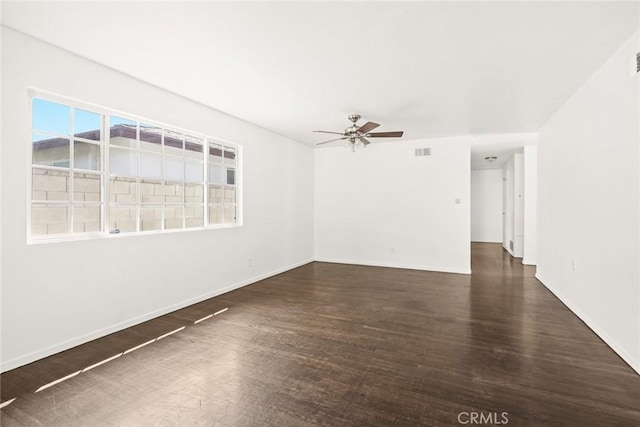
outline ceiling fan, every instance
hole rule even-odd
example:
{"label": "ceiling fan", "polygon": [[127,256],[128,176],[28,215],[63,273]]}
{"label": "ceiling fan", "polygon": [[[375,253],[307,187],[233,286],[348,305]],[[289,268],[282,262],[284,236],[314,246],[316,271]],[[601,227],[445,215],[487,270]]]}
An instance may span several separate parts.
{"label": "ceiling fan", "polygon": [[342,132],[337,132],[317,130],[313,132],[341,135],[341,137],[318,143],[315,145],[320,145],[341,140],[348,140],[351,145],[352,150],[355,151],[356,145],[360,144],[364,147],[370,144],[368,138],[391,137],[403,137],[403,131],[381,132],[369,132],[381,125],[373,122],[368,122],[361,126],[359,126],[355,123],[362,117],[357,114],[351,114],[348,118],[352,123],[352,125],[348,127]]}

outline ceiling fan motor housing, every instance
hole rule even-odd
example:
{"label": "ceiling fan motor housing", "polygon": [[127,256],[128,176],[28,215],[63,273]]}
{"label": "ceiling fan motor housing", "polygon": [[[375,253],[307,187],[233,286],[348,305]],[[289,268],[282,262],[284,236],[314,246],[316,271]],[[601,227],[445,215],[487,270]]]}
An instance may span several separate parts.
{"label": "ceiling fan motor housing", "polygon": [[345,135],[348,134],[354,134],[358,133],[357,130],[358,130],[358,126],[354,124],[354,125],[349,127],[345,129]]}

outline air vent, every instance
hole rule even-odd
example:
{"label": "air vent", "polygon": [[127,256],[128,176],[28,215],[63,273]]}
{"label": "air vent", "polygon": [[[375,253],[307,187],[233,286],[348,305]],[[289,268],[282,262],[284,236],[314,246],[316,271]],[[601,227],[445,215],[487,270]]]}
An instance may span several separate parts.
{"label": "air vent", "polygon": [[416,148],[415,151],[415,156],[430,156],[431,154],[431,148]]}
{"label": "air vent", "polygon": [[640,73],[640,53],[639,51],[636,55],[636,73]]}

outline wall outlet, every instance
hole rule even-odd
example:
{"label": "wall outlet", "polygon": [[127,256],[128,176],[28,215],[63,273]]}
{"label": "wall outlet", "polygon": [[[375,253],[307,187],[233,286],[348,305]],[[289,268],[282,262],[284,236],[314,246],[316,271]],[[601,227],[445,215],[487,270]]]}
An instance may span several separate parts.
{"label": "wall outlet", "polygon": [[253,265],[253,261],[252,257],[248,257],[247,259],[247,263],[248,267],[252,267]]}
{"label": "wall outlet", "polygon": [[573,258],[572,261],[572,270],[575,272],[577,269],[577,262],[575,258]]}

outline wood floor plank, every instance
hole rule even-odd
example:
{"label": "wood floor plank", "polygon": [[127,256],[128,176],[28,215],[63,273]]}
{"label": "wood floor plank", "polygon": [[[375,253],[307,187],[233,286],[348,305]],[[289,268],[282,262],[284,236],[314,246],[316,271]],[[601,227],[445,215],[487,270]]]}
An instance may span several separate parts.
{"label": "wood floor plank", "polygon": [[[116,426],[169,425],[236,426],[261,425],[287,426],[326,425],[460,425],[458,415],[475,411],[486,415],[507,413],[509,425],[528,426],[553,425],[640,425],[640,377],[534,277],[534,268],[522,265],[504,252],[499,244],[472,244],[472,275],[465,275],[315,262],[2,374],[0,378],[2,402],[17,398],[0,411],[2,426]],[[79,374],[36,393],[40,387],[81,370]],[[115,358],[82,373],[83,369],[111,357]]]}

